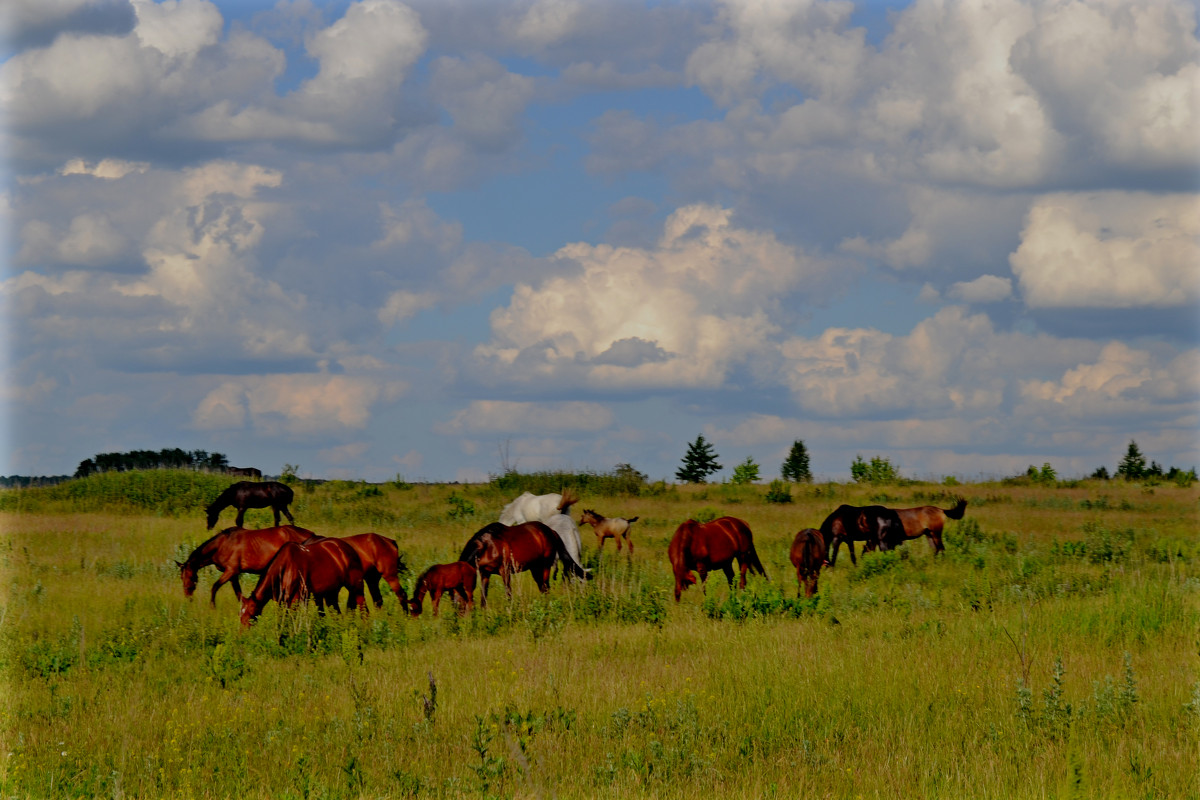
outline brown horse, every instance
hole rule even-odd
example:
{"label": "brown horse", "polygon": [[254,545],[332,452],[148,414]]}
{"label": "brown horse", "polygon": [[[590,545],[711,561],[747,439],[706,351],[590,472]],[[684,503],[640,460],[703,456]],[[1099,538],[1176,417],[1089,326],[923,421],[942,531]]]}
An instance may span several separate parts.
{"label": "brown horse", "polygon": [[240,603],[243,596],[238,578],[241,573],[262,574],[283,544],[290,542],[300,543],[316,536],[312,531],[290,525],[257,530],[248,530],[240,528],[228,528],[216,534],[194,549],[185,562],[175,562],[179,567],[185,597],[192,597],[196,588],[198,570],[210,565],[216,566],[221,572],[211,590],[211,603],[215,608],[215,595],[221,586],[230,581]]}
{"label": "brown horse", "polygon": [[[383,600],[380,590],[381,579],[387,582],[407,612],[409,603],[407,593],[398,579],[399,574],[407,572],[408,568],[399,553],[396,541],[376,533],[371,532],[340,538],[354,548],[364,568],[364,581],[376,608],[382,608]],[[311,541],[325,537],[314,536]]]}
{"label": "brown horse", "polygon": [[615,539],[618,552],[620,552],[622,545],[622,538],[628,545],[628,552],[631,557],[634,547],[630,534],[631,524],[639,519],[639,517],[627,518],[607,518],[590,509],[586,509],[582,512],[580,524],[591,524],[598,539],[598,552],[602,550],[603,545],[606,539],[611,538]]}
{"label": "brown horse", "polygon": [[294,523],[294,519],[288,508],[294,498],[293,490],[285,484],[271,481],[263,482],[240,481],[231,485],[219,495],[217,499],[206,508],[207,520],[207,529],[211,530],[216,524],[221,511],[231,505],[238,510],[235,527],[242,527],[246,508],[273,508],[275,527],[280,526],[280,511],[284,514],[290,523]]}
{"label": "brown horse", "polygon": [[703,589],[709,571],[715,569],[723,570],[731,589],[733,584],[733,560],[737,558],[741,575],[739,588],[745,588],[747,569],[767,577],[755,550],[750,529],[745,521],[732,517],[722,517],[707,523],[700,523],[689,519],[678,527],[670,543],[668,553],[675,576],[675,598],[678,603],[683,590],[697,581],[691,570],[697,570]]}
{"label": "brown horse", "polygon": [[416,618],[422,611],[422,600],[427,592],[431,598],[433,616],[437,617],[440,598],[444,592],[450,592],[452,597],[461,602],[463,612],[473,609],[473,595],[476,583],[476,569],[471,565],[462,561],[452,563],[432,566],[418,578],[410,605],[411,615]]}
{"label": "brown horse", "polygon": [[894,546],[908,539],[913,539],[923,535],[928,537],[935,556],[944,551],[942,537],[945,519],[960,520],[964,517],[968,500],[960,498],[952,509],[942,509],[936,506],[926,506],[895,510],[903,526],[903,536],[894,537],[890,543]]}
{"label": "brown horse", "polygon": [[281,547],[259,580],[253,592],[241,601],[240,619],[243,627],[248,627],[270,601],[274,600],[284,606],[291,606],[298,600],[314,599],[320,614],[327,604],[340,613],[338,598],[341,588],[349,590],[347,605],[366,611],[363,582],[363,567],[353,547],[342,540],[334,538],[319,538],[306,545],[290,542]]}
{"label": "brown horse", "polygon": [[820,530],[805,527],[796,534],[790,550],[790,559],[796,570],[798,585],[798,596],[801,587],[805,588],[805,597],[811,597],[817,592],[819,572],[827,557],[827,549],[825,539]]}
{"label": "brown horse", "polygon": [[535,521],[509,526],[496,522],[484,527],[469,539],[458,560],[469,563],[479,571],[481,582],[481,606],[485,607],[490,575],[499,574],[504,583],[507,596],[511,599],[511,575],[529,570],[542,593],[548,592],[551,569],[557,560],[561,560],[565,572],[586,581],[587,574],[580,565],[571,558],[557,533],[542,522]]}
{"label": "brown horse", "polygon": [[871,506],[861,507],[841,505],[825,519],[821,526],[820,531],[829,550],[828,565],[834,567],[839,548],[844,541],[849,549],[852,564],[857,564],[853,542],[858,541],[866,542],[868,549],[879,548],[884,550],[891,549],[891,544],[904,528],[896,512],[883,506]]}
{"label": "brown horse", "polygon": [[262,472],[257,468],[252,467],[246,468],[230,467],[225,470],[225,473],[237,477],[242,477],[260,479],[262,478]]}

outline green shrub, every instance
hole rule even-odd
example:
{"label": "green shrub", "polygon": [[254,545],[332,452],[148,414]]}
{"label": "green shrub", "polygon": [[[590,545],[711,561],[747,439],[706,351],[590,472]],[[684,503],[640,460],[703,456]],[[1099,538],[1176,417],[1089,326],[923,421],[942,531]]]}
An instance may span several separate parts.
{"label": "green shrub", "polygon": [[781,504],[785,504],[793,502],[790,486],[785,482],[781,480],[773,480],[769,486],[765,497],[766,503]]}

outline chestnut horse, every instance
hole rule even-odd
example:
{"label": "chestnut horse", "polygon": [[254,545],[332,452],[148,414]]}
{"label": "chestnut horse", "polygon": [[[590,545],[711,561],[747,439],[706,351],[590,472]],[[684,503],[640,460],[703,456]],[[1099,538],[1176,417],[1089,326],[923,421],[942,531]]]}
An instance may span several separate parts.
{"label": "chestnut horse", "polygon": [[790,559],[796,570],[798,585],[798,596],[801,587],[805,588],[805,597],[811,597],[817,592],[819,572],[827,557],[827,549],[825,539],[820,530],[806,528],[799,531],[796,535],[790,549]]}
{"label": "chestnut horse", "polygon": [[281,547],[259,580],[253,592],[242,600],[240,614],[241,625],[247,628],[272,599],[284,606],[291,606],[298,600],[314,599],[320,614],[327,604],[340,613],[338,598],[341,588],[349,590],[348,606],[366,610],[363,581],[363,567],[353,547],[342,540],[334,538],[318,538],[305,545],[290,542]]}
{"label": "chestnut horse", "polygon": [[216,566],[221,572],[211,591],[211,603],[215,608],[215,595],[221,586],[230,581],[239,603],[243,597],[238,577],[242,573],[262,574],[283,544],[290,542],[300,543],[316,536],[312,531],[291,525],[257,530],[249,530],[235,527],[222,530],[194,549],[185,562],[175,562],[179,567],[185,597],[192,598],[196,587],[198,570],[210,565]]}
{"label": "chestnut horse", "polygon": [[857,563],[853,544],[856,540],[865,542],[864,551],[876,548],[883,550],[891,549],[893,542],[902,534],[903,526],[896,512],[881,505],[858,507],[843,504],[828,516],[822,524],[820,529],[829,551],[827,563],[831,567],[835,565],[838,551],[843,541],[848,546],[853,565]]}
{"label": "chestnut horse", "polygon": [[[399,574],[407,572],[408,568],[399,554],[396,540],[371,532],[340,538],[353,547],[363,566],[364,572],[364,582],[376,608],[383,608],[383,599],[380,590],[380,579],[386,581],[406,612],[409,604],[407,593],[398,579]],[[312,541],[322,538],[314,535]]]}
{"label": "chestnut horse", "polygon": [[601,551],[605,540],[609,538],[615,539],[618,553],[622,550],[622,538],[628,545],[628,552],[631,557],[634,547],[630,534],[631,524],[639,519],[639,517],[627,518],[607,518],[590,509],[584,509],[581,516],[581,524],[591,524],[598,539],[598,551]]}
{"label": "chestnut horse", "polygon": [[498,522],[490,524],[471,536],[458,559],[470,564],[479,571],[481,583],[481,606],[485,607],[490,575],[499,574],[504,583],[507,596],[511,599],[511,575],[529,570],[542,593],[548,592],[551,569],[556,561],[561,561],[565,572],[581,579],[587,579],[587,574],[583,567],[571,558],[557,533],[543,523],[535,521],[508,527]]}
{"label": "chestnut horse", "polygon": [[926,506],[895,510],[903,526],[903,536],[894,538],[891,543],[893,546],[907,539],[913,539],[923,535],[928,537],[935,555],[944,551],[942,537],[945,519],[960,520],[964,517],[968,500],[960,498],[952,509],[942,509],[936,506]]}
{"label": "chestnut horse", "polygon": [[293,490],[285,484],[271,481],[263,482],[240,481],[231,485],[221,493],[215,501],[206,508],[207,520],[207,529],[211,530],[216,525],[220,512],[227,507],[234,506],[238,511],[235,523],[235,527],[242,527],[246,508],[273,508],[275,527],[280,526],[280,511],[284,514],[290,523],[294,523],[294,519],[288,508],[294,498]]}
{"label": "chestnut horse", "polygon": [[418,578],[410,605],[411,616],[416,617],[422,613],[422,600],[427,592],[431,598],[433,616],[437,617],[440,598],[444,592],[450,592],[451,596],[462,603],[462,610],[468,611],[474,608],[473,595],[476,583],[476,569],[471,565],[462,561],[432,566]]}
{"label": "chestnut horse", "polygon": [[683,590],[697,581],[691,570],[697,570],[703,589],[709,571],[716,568],[723,571],[731,588],[733,584],[733,560],[737,558],[741,575],[739,588],[745,588],[747,569],[767,577],[755,550],[750,529],[745,521],[732,517],[722,517],[707,523],[699,523],[690,518],[678,527],[669,545],[668,553],[675,576],[675,600],[679,602]]}

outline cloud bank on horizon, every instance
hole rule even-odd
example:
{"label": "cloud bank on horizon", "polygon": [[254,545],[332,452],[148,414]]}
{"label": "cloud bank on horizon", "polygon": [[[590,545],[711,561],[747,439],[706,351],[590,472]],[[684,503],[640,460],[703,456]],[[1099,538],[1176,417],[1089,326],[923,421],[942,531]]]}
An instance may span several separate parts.
{"label": "cloud bank on horizon", "polygon": [[1161,464],[1200,464],[1200,44],[1194,3],[1151,0],[866,3],[813,0],[663,4],[590,0],[392,0],[240,2],[229,0],[21,0],[1,11],[0,109],[7,178],[0,202],[5,351],[3,474],[63,474],[97,452],[174,447],[219,451],[271,474],[289,462],[318,477],[479,480],[502,469],[608,469],[621,462],[668,479],[697,432],[713,441],[728,468],[750,454],[772,476],[795,438],[807,442],[817,474],[844,478],[855,454],[888,456],[909,476],[996,476],[1048,461],[1066,476],[1116,464],[1130,438]]}

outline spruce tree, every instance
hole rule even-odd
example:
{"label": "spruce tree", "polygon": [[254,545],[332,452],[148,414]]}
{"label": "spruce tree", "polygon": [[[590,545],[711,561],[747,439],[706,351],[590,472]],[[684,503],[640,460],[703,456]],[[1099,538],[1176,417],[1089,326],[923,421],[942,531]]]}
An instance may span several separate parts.
{"label": "spruce tree", "polygon": [[722,465],[717,462],[717,455],[713,449],[711,444],[706,441],[703,435],[699,435],[695,441],[689,445],[687,452],[683,459],[681,468],[676,472],[676,478],[685,482],[698,483],[703,483],[708,475],[723,469]]}
{"label": "spruce tree", "polygon": [[795,440],[787,457],[781,467],[781,477],[785,480],[796,482],[812,482],[812,477],[808,452],[802,440]]}
{"label": "spruce tree", "polygon": [[1116,475],[1128,481],[1137,480],[1145,476],[1147,471],[1146,460],[1135,440],[1131,440],[1128,446],[1126,455],[1121,461],[1116,471]]}

